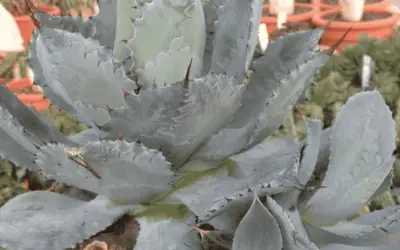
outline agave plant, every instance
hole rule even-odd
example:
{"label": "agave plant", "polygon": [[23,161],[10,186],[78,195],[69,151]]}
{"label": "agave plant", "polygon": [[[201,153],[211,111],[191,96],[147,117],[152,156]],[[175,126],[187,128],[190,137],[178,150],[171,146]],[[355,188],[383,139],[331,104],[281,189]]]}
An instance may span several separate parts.
{"label": "agave plant", "polygon": [[[41,172],[44,177],[78,188],[81,192],[67,195],[44,191],[32,191],[16,197],[0,208],[0,246],[12,249],[54,250],[72,247],[103,230],[128,213],[134,215],[140,227],[135,249],[210,249],[217,246],[238,250],[279,249],[355,249],[378,245],[379,249],[393,249],[398,231],[398,207],[393,207],[361,217],[351,222],[337,223],[356,214],[360,207],[390,186],[395,140],[395,125],[388,108],[377,91],[359,93],[348,101],[332,128],[322,131],[320,121],[304,118],[309,136],[303,141],[297,142],[289,138],[281,138],[265,143],[264,138],[281,125],[286,112],[303,99],[315,73],[328,61],[330,54],[316,50],[323,29],[300,31],[271,41],[265,51],[255,52],[262,0],[216,0],[203,3],[199,0],[99,1],[100,13],[86,22],[74,17],[55,17],[33,10],[37,27],[30,48],[29,62],[35,74],[35,81],[54,104],[89,125],[88,129],[74,136],[64,136],[39,114],[22,104],[5,87],[0,86],[1,137],[0,150],[2,157],[30,170]],[[316,170],[326,175],[322,183],[309,181]],[[214,226],[213,232],[200,229],[206,223]],[[78,195],[85,191],[92,192],[93,197]],[[197,228],[201,236],[191,228]]]}

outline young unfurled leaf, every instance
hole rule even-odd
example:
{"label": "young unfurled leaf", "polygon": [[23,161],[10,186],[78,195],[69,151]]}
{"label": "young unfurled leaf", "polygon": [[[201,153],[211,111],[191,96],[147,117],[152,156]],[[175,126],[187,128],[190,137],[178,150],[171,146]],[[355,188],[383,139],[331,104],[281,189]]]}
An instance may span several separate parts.
{"label": "young unfurled leaf", "polygon": [[379,187],[392,169],[393,161],[392,153],[395,148],[396,133],[395,124],[388,107],[377,91],[359,93],[349,99],[342,109],[333,126],[331,134],[330,160],[327,172],[322,184],[325,188],[318,190],[307,204],[305,218],[307,222],[317,226],[327,226],[332,225],[342,219],[355,215],[360,208],[366,203]]}
{"label": "young unfurled leaf", "polygon": [[[147,84],[155,84],[162,86],[165,84],[171,84],[182,80],[185,76],[188,63],[193,60],[191,71],[191,76],[200,77],[202,72],[202,60],[204,52],[205,42],[205,26],[203,10],[201,0],[179,1],[154,0],[140,7],[140,17],[128,19],[122,29],[127,25],[131,25],[130,29],[134,29],[134,36],[125,42],[125,46],[131,50],[134,61],[135,73]],[[168,16],[168,21],[164,21],[166,16]]]}
{"label": "young unfurled leaf", "polygon": [[282,236],[281,231],[277,222],[273,216],[263,204],[262,204],[257,195],[255,195],[254,200],[252,205],[240,223],[235,234],[232,246],[232,250],[261,250],[259,249],[273,250],[282,249],[283,245]]}
{"label": "young unfurled leaf", "polygon": [[37,249],[46,250],[63,249],[75,247],[75,245],[105,229],[126,213],[132,207],[124,206],[109,206],[109,200],[103,197],[99,196],[95,199],[88,202],[75,199],[52,192],[42,191],[33,191],[21,195],[11,200],[0,208],[0,246],[10,249],[32,250]]}

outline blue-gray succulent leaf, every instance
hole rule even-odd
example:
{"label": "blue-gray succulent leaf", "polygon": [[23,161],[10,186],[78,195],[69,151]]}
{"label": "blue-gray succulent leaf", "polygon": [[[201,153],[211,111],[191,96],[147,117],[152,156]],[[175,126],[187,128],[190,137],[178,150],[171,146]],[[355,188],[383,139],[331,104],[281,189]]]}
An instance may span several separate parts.
{"label": "blue-gray succulent leaf", "polygon": [[[113,61],[111,53],[100,46],[97,41],[90,39],[86,39],[78,33],[69,33],[47,28],[41,28],[36,39],[36,51],[41,50],[48,58],[42,58],[38,56],[36,61],[41,67],[37,68],[38,74],[42,74],[46,78],[47,85],[66,103],[85,114],[91,120],[100,125],[108,122],[110,118],[107,112],[107,108],[119,108],[125,104],[124,95],[124,91],[131,93],[136,87],[135,83],[127,78],[124,71],[121,67],[117,68]],[[48,59],[45,63],[43,59]]]}
{"label": "blue-gray succulent leaf", "polygon": [[321,247],[321,250],[369,250],[396,250],[400,248],[400,241],[396,240],[394,240],[389,242],[372,246],[354,246],[342,244],[331,244],[325,245]]}
{"label": "blue-gray succulent leaf", "polygon": [[[137,74],[141,82],[149,86],[153,84],[160,86],[177,82],[185,78],[187,67],[191,61],[190,79],[202,76],[202,65],[205,43],[205,26],[203,10],[201,0],[180,1],[176,0],[167,1],[161,0],[156,0],[140,4],[144,1],[119,1],[118,6],[117,29],[114,53],[117,60],[124,62],[126,71],[132,71]],[[165,16],[170,17],[166,23]]]}
{"label": "blue-gray succulent leaf", "polygon": [[217,21],[218,17],[218,11],[219,7],[223,4],[224,0],[212,0],[210,1],[205,1],[203,4],[203,10],[205,21],[206,37],[206,41],[204,54],[203,59],[203,75],[205,75],[209,72],[211,67],[215,35],[215,22]]}
{"label": "blue-gray succulent leaf", "polygon": [[123,107],[111,110],[109,112],[111,119],[108,123],[102,126],[102,130],[107,131],[107,138],[118,138],[120,132],[128,141],[136,141],[141,135],[143,138],[143,142],[156,148],[158,146],[151,143],[153,134],[159,129],[175,125],[175,121],[171,118],[180,115],[178,110],[185,98],[185,90],[181,82],[175,84],[171,84],[164,87],[159,87],[141,90],[140,95],[129,95],[125,97],[126,103]]}
{"label": "blue-gray succulent leaf", "polygon": [[341,244],[366,247],[382,244],[399,238],[400,236],[400,225],[398,222],[400,218],[400,206],[397,205],[363,215],[358,218],[351,221],[344,221],[332,226],[322,227],[317,227],[309,224],[305,224],[310,237],[316,244],[320,245],[333,244],[337,243]]}
{"label": "blue-gray succulent leaf", "polygon": [[[240,109],[242,96],[245,90],[244,85],[237,85],[232,78],[222,75],[210,74],[201,78],[197,78],[190,82],[187,91],[183,106],[179,108],[179,116],[174,118],[175,124],[173,127],[163,128],[158,132],[162,135],[170,135],[171,139],[167,144],[161,145],[167,158],[173,165],[178,167],[191,157],[202,144],[203,144],[225,124],[232,119],[232,116]],[[157,140],[158,133],[155,133],[155,137]]]}
{"label": "blue-gray succulent leaf", "polygon": [[[260,22],[263,0],[257,0],[245,1],[237,0],[233,0],[229,1],[224,1],[218,8],[217,15],[217,19],[214,24],[215,28],[215,33],[210,73],[225,73],[231,77],[237,77],[243,80],[252,59],[256,47],[258,34],[258,27]],[[232,15],[232,13],[242,13],[239,15]]]}
{"label": "blue-gray succulent leaf", "polygon": [[391,112],[378,91],[370,91],[356,94],[347,101],[334,123],[331,134],[330,157],[328,168],[322,184],[325,188],[318,189],[308,202],[304,216],[305,221],[316,226],[327,226],[332,225],[345,218],[355,215],[359,210],[371,197],[381,185],[392,169],[394,159],[392,155],[395,148],[396,134],[395,123],[392,117]]}
{"label": "blue-gray succulent leaf", "polygon": [[2,142],[0,146],[0,154],[3,158],[12,162],[19,167],[26,167],[32,170],[40,170],[40,168],[35,162],[35,156],[38,152],[38,148],[53,141],[58,141],[70,145],[76,145],[61,133],[41,115],[34,110],[29,108],[19,101],[19,99],[5,86],[0,86],[0,124],[0,133],[2,136]]}
{"label": "blue-gray succulent leaf", "polygon": [[252,250],[267,249],[269,250],[282,249],[283,245],[282,233],[278,223],[271,213],[261,202],[255,193],[253,203],[238,226],[233,239],[232,250]]}
{"label": "blue-gray succulent leaf", "polygon": [[[266,206],[276,220],[279,226],[282,233],[283,245],[283,249],[292,250],[320,250],[313,242],[311,242],[302,224],[298,224],[297,227],[288,213],[289,210],[287,210],[282,207],[273,199],[267,195]],[[296,207],[291,209],[298,213]]]}
{"label": "blue-gray succulent leaf", "polygon": [[98,40],[101,45],[113,49],[115,39],[116,35],[117,25],[117,2],[121,2],[114,0],[98,0],[99,9],[99,13],[97,15],[90,18],[91,21],[94,25],[95,29],[94,33],[91,37]]}
{"label": "blue-gray succulent leaf", "polygon": [[21,126],[23,126],[24,130],[35,136],[43,142],[49,142],[54,141],[68,144],[69,145],[73,145],[69,139],[65,136],[52,124],[42,115],[37,112],[37,111],[30,108],[23,104],[5,85],[0,86],[0,106],[10,114],[14,119],[18,121]]}
{"label": "blue-gray succulent leaf", "polygon": [[171,171],[170,163],[166,161],[161,152],[154,150],[148,149],[139,143],[131,143],[121,140],[115,141],[96,141],[90,142],[78,148],[68,148],[61,144],[49,144],[41,148],[36,162],[43,170],[43,172],[51,178],[63,183],[103,195],[113,200],[122,201],[132,204],[138,204],[170,190],[174,187],[175,182],[179,179],[179,175],[175,174]]}
{"label": "blue-gray succulent leaf", "polygon": [[137,240],[136,245],[134,249],[141,250],[168,249],[191,250],[203,250],[202,244],[200,239],[196,232],[187,224],[169,219],[157,220],[149,218],[143,217],[138,219],[140,229]]}
{"label": "blue-gray succulent leaf", "polygon": [[9,249],[32,250],[36,249],[47,250],[74,248],[78,242],[80,243],[111,225],[130,210],[134,206],[110,206],[110,202],[107,198],[100,196],[88,202],[79,200],[55,193],[44,191],[31,191],[18,196],[12,199],[0,208],[0,246]]}
{"label": "blue-gray succulent leaf", "polygon": [[[264,75],[271,63],[260,66],[260,70],[256,70],[251,76],[250,80],[243,98],[243,106],[235,115],[235,119],[220,130],[196,153],[195,158],[206,159],[223,159],[237,153],[239,153],[259,143],[282,124],[286,113],[294,106],[304,90],[308,88],[314,76],[318,71],[328,60],[330,56],[323,54],[317,54],[313,53],[310,59],[299,61],[295,70],[286,72],[285,78],[276,78],[272,75]],[[257,60],[264,60],[262,57]],[[255,65],[258,65],[256,60]]]}
{"label": "blue-gray succulent leaf", "polygon": [[45,12],[38,10],[35,14],[35,16],[41,24],[49,28],[64,30],[65,32],[78,33],[82,34],[86,38],[94,37],[93,36],[95,32],[95,26],[93,22],[89,20],[84,20],[84,18],[80,16],[62,16],[52,15]]}

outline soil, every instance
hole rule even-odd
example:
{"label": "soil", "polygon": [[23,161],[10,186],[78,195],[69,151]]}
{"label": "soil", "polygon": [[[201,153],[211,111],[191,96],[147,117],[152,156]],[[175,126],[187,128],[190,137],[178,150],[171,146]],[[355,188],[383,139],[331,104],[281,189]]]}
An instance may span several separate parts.
{"label": "soil", "polygon": [[[389,13],[380,13],[364,12],[363,16],[361,21],[370,21],[384,19],[389,17],[392,15]],[[348,21],[343,18],[339,13],[333,20],[335,21],[348,22]],[[325,20],[331,20],[334,16],[336,14],[332,14],[324,17]]]}
{"label": "soil", "polygon": [[[300,7],[296,7],[293,15],[296,15],[306,13],[311,11],[311,9],[309,8]],[[262,13],[262,16],[276,16],[274,15],[270,15],[268,9],[264,9]]]}
{"label": "soil", "polygon": [[[324,0],[323,3],[329,5],[338,5],[338,0]],[[365,4],[372,4],[381,2],[383,0],[365,0]]]}

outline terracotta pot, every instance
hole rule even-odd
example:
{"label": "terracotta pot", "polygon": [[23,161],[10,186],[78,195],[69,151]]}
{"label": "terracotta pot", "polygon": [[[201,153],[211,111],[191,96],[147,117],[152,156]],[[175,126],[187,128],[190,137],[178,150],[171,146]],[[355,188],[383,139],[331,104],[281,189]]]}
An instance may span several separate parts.
{"label": "terracotta pot", "polygon": [[[387,10],[391,4],[391,1],[393,0],[382,0],[382,1],[375,3],[368,4],[367,1],[364,7],[364,9],[365,11],[370,10],[376,10],[380,9],[383,10]],[[319,9],[323,11],[331,9],[336,9],[338,10],[340,8],[339,5],[325,4],[326,0],[313,0],[313,4]]]}
{"label": "terracotta pot", "polygon": [[[345,33],[351,27],[350,31],[339,46],[337,51],[341,51],[344,45],[349,44],[356,44],[358,37],[362,34],[367,34],[371,37],[380,39],[387,38],[391,36],[393,32],[393,28],[397,20],[396,16],[392,14],[387,11],[378,9],[376,10],[372,10],[364,11],[364,13],[386,14],[388,16],[381,19],[370,21],[350,22],[342,21],[338,21],[332,20],[331,24],[327,28],[323,34],[321,40],[321,44],[331,46],[337,43],[340,39]],[[314,15],[313,19],[313,23],[318,27],[326,26],[330,19],[338,10],[332,9],[326,11],[318,12]]]}
{"label": "terracotta pot", "polygon": [[29,78],[25,77],[27,78],[15,79],[5,85],[11,90],[9,91],[12,91],[19,90],[31,87],[32,85],[32,84],[29,79]]}
{"label": "terracotta pot", "polygon": [[[315,10],[315,9],[312,4],[299,3],[295,3],[295,14],[292,15],[288,15],[287,20],[287,22],[307,22],[311,21],[312,17],[314,16]],[[261,23],[262,23],[266,24],[268,33],[269,34],[275,30],[277,29],[277,17],[275,16],[271,16],[267,15],[269,6],[268,4],[264,4],[263,7],[263,15],[261,18]],[[305,9],[305,12],[300,13],[296,15],[296,9]]]}
{"label": "terracotta pot", "polygon": [[[20,30],[22,38],[25,43],[29,43],[31,39],[32,35],[33,30],[34,31],[35,27],[32,21],[28,15],[24,15],[26,16],[14,16],[15,19]],[[43,12],[53,15],[60,15],[61,11],[58,7],[54,6],[48,6],[44,5],[46,6],[38,6],[38,9],[42,11]]]}

